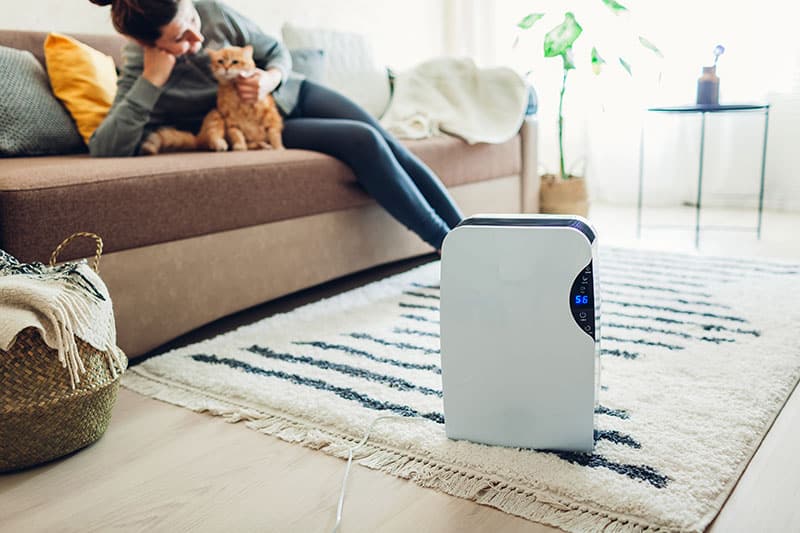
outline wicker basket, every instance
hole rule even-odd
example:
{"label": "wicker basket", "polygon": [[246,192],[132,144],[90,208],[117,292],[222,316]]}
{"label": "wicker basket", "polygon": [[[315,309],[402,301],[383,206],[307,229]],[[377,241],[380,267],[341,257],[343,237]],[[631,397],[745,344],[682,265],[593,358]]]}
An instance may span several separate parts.
{"label": "wicker basket", "polygon": [[[27,328],[19,333],[13,346],[7,352],[0,350],[0,375],[2,382],[0,389],[0,472],[15,470],[55,459],[84,447],[98,440],[106,430],[117,395],[121,375],[128,361],[122,356],[123,368],[112,369],[106,354],[78,338],[75,339],[86,370],[74,390],[67,373],[58,360],[58,352],[45,344],[36,328]],[[100,238],[93,234],[79,233],[65,240],[53,253],[50,263],[54,265],[58,252],[76,236],[89,236],[95,238],[98,244],[93,268],[96,272],[103,244]]]}

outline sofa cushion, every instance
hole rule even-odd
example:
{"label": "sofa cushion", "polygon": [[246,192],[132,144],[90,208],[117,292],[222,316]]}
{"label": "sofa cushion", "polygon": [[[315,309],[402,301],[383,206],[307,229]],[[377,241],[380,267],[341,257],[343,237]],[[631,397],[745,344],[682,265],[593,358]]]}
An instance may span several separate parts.
{"label": "sofa cushion", "polygon": [[309,28],[297,26],[291,23],[285,23],[282,28],[282,34],[285,45],[291,49],[298,48],[319,48],[325,51],[327,68],[326,85],[351,99],[360,105],[374,117],[380,117],[388,107],[391,94],[387,68],[377,60],[372,46],[366,37],[360,34],[319,28]]}
{"label": "sofa cushion", "polygon": [[117,75],[112,58],[81,42],[65,35],[50,33],[46,39],[44,45],[47,71],[54,94],[64,103],[74,120],[86,144],[108,113],[113,103],[117,88]]}
{"label": "sofa cushion", "polygon": [[[7,30],[0,30],[0,45],[28,51],[32,53],[41,64],[45,66],[44,50],[43,46],[48,33],[42,32]],[[112,57],[118,70],[122,63],[122,49],[127,40],[118,34],[101,35],[97,34],[69,34],[70,36],[103,53]]]}
{"label": "sofa cushion", "polygon": [[[104,237],[107,252],[127,249],[363,205],[372,201],[357,184],[350,168],[332,157],[310,151],[287,150],[214,153],[171,154],[149,157],[91,159],[84,155],[0,160],[0,247],[24,261],[46,260],[51,250],[66,236],[76,231],[92,231]],[[455,138],[443,137],[408,143],[412,150],[436,172],[447,186],[451,186],[518,174],[521,166],[520,140],[518,136],[502,145],[469,145]],[[62,254],[63,259],[92,255],[92,250],[75,245]]]}
{"label": "sofa cushion", "polygon": [[324,50],[320,49],[306,48],[290,49],[290,53],[292,60],[292,70],[297,73],[304,75],[309,80],[324,85],[327,83],[327,59]]}
{"label": "sofa cushion", "polygon": [[70,116],[51,91],[47,76],[43,68],[30,52],[0,46],[0,92],[0,156],[63,154],[85,150],[84,144]]}

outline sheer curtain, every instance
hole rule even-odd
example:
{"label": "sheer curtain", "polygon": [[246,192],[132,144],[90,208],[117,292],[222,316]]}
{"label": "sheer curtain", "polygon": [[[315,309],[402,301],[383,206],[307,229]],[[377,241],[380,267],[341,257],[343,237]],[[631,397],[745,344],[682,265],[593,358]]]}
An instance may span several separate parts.
{"label": "sheer curtain", "polygon": [[[644,126],[645,148],[645,203],[674,205],[695,201],[699,155],[700,115],[675,116],[644,113],[646,107],[694,103],[697,79],[703,66],[713,63],[712,50],[717,43],[727,47],[718,64],[721,103],[767,102],[771,104],[767,161],[765,206],[776,209],[800,210],[800,151],[794,144],[800,125],[800,55],[793,2],[767,0],[757,3],[724,0],[653,2],[642,0],[619,1],[630,10],[616,17],[600,0],[446,0],[448,52],[455,55],[469,55],[482,65],[506,64],[527,75],[539,93],[542,170],[552,172],[558,169],[557,112],[561,75],[561,60],[542,57],[542,38],[547,31],[561,22],[566,9],[572,11],[584,30],[574,47],[578,69],[570,72],[564,101],[566,169],[587,176],[593,198],[610,203],[635,204],[638,182],[640,132]],[[763,114],[712,115],[707,119],[703,201],[705,205],[734,206],[756,206],[764,123]],[[516,24],[531,11],[548,14],[528,31],[517,30]],[[600,76],[593,75],[588,58],[593,45],[607,62]],[[661,60],[638,43],[639,34],[656,44],[665,57]],[[632,66],[633,76],[627,75],[616,59],[621,55]]]}

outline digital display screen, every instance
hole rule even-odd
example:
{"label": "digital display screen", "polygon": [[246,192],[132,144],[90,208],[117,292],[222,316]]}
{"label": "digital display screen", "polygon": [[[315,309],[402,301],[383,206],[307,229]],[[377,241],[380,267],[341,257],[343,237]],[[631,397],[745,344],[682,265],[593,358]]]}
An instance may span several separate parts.
{"label": "digital display screen", "polygon": [[593,266],[591,262],[577,274],[570,289],[569,302],[570,307],[573,318],[579,328],[597,342],[595,326],[595,310]]}
{"label": "digital display screen", "polygon": [[575,295],[574,298],[574,304],[577,305],[588,305],[589,303],[589,296],[587,295]]}

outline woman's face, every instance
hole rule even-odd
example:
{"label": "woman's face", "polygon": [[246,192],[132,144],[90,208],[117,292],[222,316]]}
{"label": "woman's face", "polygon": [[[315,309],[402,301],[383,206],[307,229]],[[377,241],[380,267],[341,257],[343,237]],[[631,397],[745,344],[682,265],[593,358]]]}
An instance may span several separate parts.
{"label": "woman's face", "polygon": [[176,15],[172,21],[161,28],[161,37],[154,43],[156,47],[175,56],[181,56],[185,54],[194,54],[200,50],[204,38],[200,32],[201,24],[198,13],[190,0],[181,0]]}

